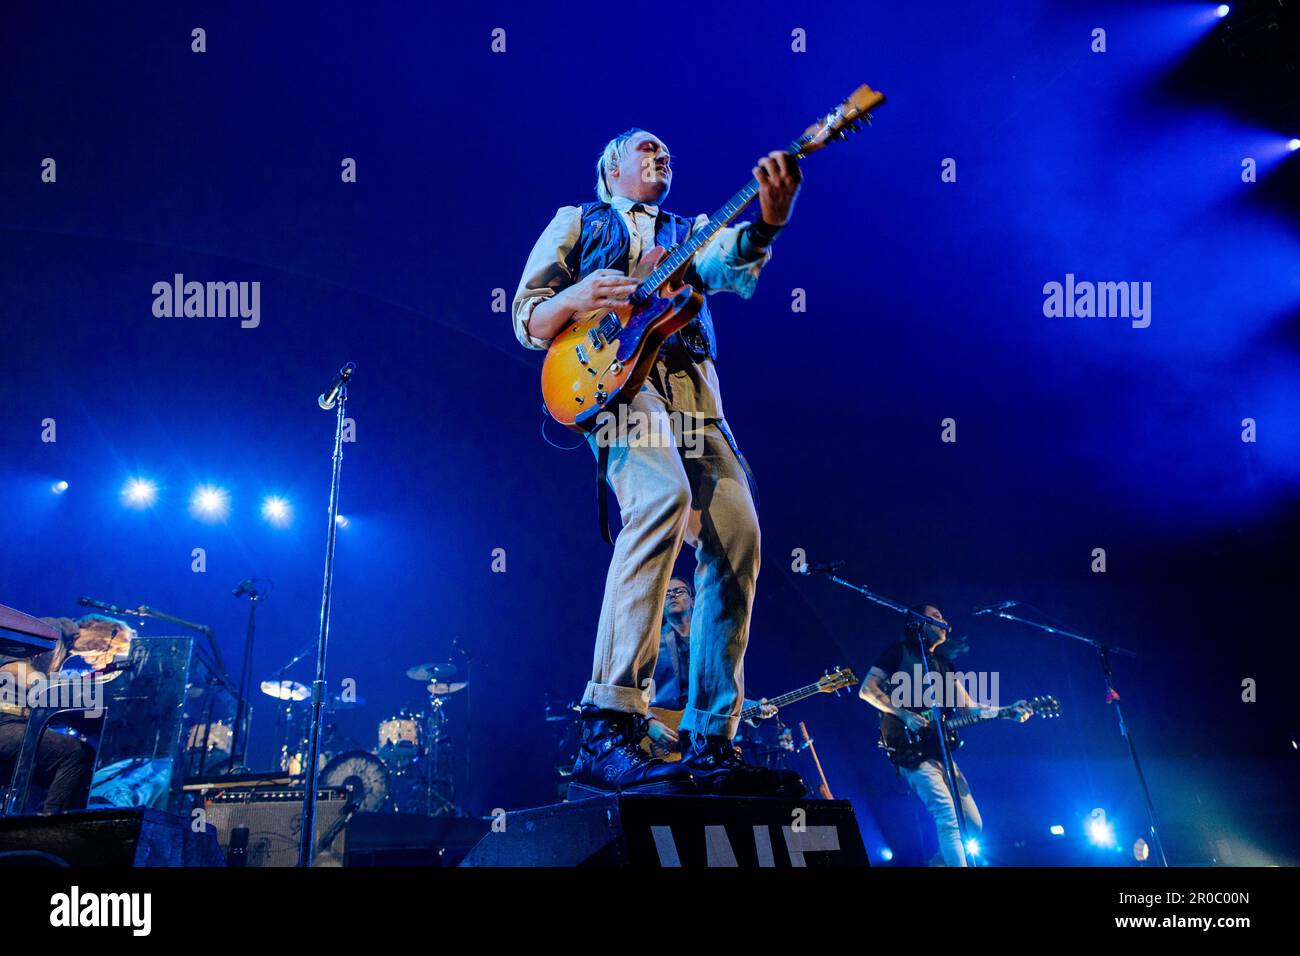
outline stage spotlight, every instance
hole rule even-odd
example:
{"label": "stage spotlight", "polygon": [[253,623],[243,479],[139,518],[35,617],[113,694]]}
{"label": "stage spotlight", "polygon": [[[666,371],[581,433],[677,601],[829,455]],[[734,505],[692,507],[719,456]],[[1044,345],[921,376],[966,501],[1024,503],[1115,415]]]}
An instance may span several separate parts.
{"label": "stage spotlight", "polygon": [[1292,138],[1287,143],[1287,151],[1294,152],[1300,149],[1300,138]]}
{"label": "stage spotlight", "polygon": [[278,496],[268,496],[263,501],[261,512],[263,519],[273,526],[280,527],[287,527],[292,521],[292,510],[288,501]]}
{"label": "stage spotlight", "polygon": [[122,488],[121,495],[123,503],[128,507],[139,509],[150,508],[157,500],[157,487],[155,483],[146,479],[136,477],[128,480]]}
{"label": "stage spotlight", "polygon": [[1063,825],[1055,824],[1050,826],[1049,831],[1054,836],[1062,836],[1065,832]]}
{"label": "stage spotlight", "polygon": [[192,515],[200,520],[211,522],[223,521],[228,515],[230,506],[228,493],[223,489],[209,485],[203,485],[195,489],[190,501],[190,510]]}
{"label": "stage spotlight", "polygon": [[349,521],[343,514],[337,514],[335,519],[337,527],[341,529],[349,527]]}
{"label": "stage spotlight", "polygon": [[56,495],[61,495],[68,489],[69,483],[65,480],[61,480],[54,482],[51,486],[51,492]]}
{"label": "stage spotlight", "polygon": [[1226,17],[1230,11],[1230,6],[1226,4],[1222,4],[1215,8],[1215,15],[1220,18]]}
{"label": "stage spotlight", "polygon": [[1149,846],[1143,838],[1138,838],[1133,845],[1133,851],[1134,859],[1139,863],[1144,862],[1149,858]]}
{"label": "stage spotlight", "polygon": [[965,842],[965,851],[968,856],[974,857],[980,855],[980,846],[978,840],[971,838]]}
{"label": "stage spotlight", "polygon": [[1115,846],[1115,839],[1113,829],[1107,820],[1104,810],[1096,807],[1090,814],[1086,822],[1086,830],[1088,838],[1094,845],[1104,848],[1110,848]]}
{"label": "stage spotlight", "polygon": [[881,859],[886,862],[892,861],[894,855],[891,848],[886,847],[881,849],[880,854]]}

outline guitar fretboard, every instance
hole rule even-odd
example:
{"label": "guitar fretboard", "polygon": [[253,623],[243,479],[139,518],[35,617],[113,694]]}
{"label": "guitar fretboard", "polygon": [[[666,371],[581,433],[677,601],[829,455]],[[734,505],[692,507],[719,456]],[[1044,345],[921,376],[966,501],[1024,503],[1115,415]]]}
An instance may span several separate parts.
{"label": "guitar fretboard", "polygon": [[[820,692],[822,684],[818,681],[814,683],[774,698],[769,699],[768,703],[780,707],[808,698]],[[762,704],[758,704],[742,710],[739,720],[749,720],[761,716]]]}
{"label": "guitar fretboard", "polygon": [[[634,304],[650,298],[667,279],[692,257],[747,206],[759,192],[759,182],[752,176],[747,183],[726,203],[713,214],[705,225],[695,230],[688,238],[673,249],[656,268],[638,287],[632,297]],[[796,157],[801,155],[811,137],[806,134],[790,144],[786,152]]]}

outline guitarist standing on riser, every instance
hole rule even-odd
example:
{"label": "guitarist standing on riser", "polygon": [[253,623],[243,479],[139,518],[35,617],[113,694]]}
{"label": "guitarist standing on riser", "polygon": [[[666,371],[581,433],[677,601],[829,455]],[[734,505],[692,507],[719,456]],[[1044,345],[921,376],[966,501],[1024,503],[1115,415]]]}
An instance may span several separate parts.
{"label": "guitarist standing on riser", "polygon": [[[945,866],[967,866],[967,860],[952,796],[941,760],[931,756],[912,767],[896,762],[897,768],[935,822],[940,850]],[[930,724],[924,715],[893,705],[890,694],[895,686],[895,675],[911,676],[919,660],[917,650],[917,629],[920,625],[910,621],[904,625],[903,639],[887,648],[875,661],[859,691],[859,697],[881,712],[898,718],[911,731],[923,730]],[[962,812],[968,833],[973,834],[982,830],[982,820],[966,779],[953,760],[953,768],[961,798]],[[947,631],[926,624],[925,629],[931,669],[942,679],[954,669],[938,647],[947,640]],[[996,709],[981,707],[971,699],[960,681],[953,681],[956,699],[952,702],[959,710],[996,715]],[[939,610],[930,604],[916,609],[937,621],[945,621]],[[1014,708],[1020,722],[1029,719],[1030,712],[1020,701]]]}
{"label": "guitarist standing on riser", "polygon": [[[609,448],[608,480],[619,500],[622,520],[606,580],[591,677],[582,699],[583,738],[572,778],[579,793],[629,791],[771,794],[804,793],[798,776],[745,765],[732,746],[743,697],[743,665],[760,554],[757,517],[748,481],[723,413],[716,369],[716,342],[707,304],[691,323],[664,343],[646,384],[629,405],[657,436],[674,434],[670,414],[681,423],[676,444],[619,435]],[[670,189],[673,174],[669,149],[654,134],[634,128],[610,141],[596,164],[598,202],[560,208],[533,248],[514,299],[512,313],[517,339],[528,348],[542,349],[575,315],[625,304],[639,283],[627,275],[653,246],[673,247],[708,218],[685,219],[660,208]],[[696,610],[688,705],[682,723],[685,759],[673,764],[648,757],[636,746],[638,725],[648,709],[648,687],[655,667],[665,591],[689,522],[696,551]],[[761,158],[752,173],[759,183],[760,221],[725,228],[698,253],[684,278],[705,292],[731,291],[749,299],[776,235],[787,223],[802,181],[798,163],[779,150]]]}

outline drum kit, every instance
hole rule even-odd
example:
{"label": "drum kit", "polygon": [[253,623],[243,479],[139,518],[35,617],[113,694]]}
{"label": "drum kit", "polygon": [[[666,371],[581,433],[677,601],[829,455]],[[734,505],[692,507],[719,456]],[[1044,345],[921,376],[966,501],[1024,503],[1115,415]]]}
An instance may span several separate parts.
{"label": "drum kit", "polygon": [[[339,731],[338,715],[365,705],[365,700],[354,694],[333,694],[324,705],[319,768],[321,787],[349,787],[357,796],[360,811],[425,814],[431,816],[464,816],[455,802],[451,758],[451,729],[446,705],[451,696],[467,688],[468,682],[453,661],[416,664],[406,670],[406,677],[424,685],[425,699],[419,707],[405,707],[378,724],[375,745],[371,750]],[[278,770],[292,777],[304,774],[310,727],[310,687],[278,676],[260,683],[261,693],[275,701]],[[228,722],[220,720],[190,728],[186,746],[191,755],[206,748],[206,766],[217,773],[229,772],[232,729]]]}

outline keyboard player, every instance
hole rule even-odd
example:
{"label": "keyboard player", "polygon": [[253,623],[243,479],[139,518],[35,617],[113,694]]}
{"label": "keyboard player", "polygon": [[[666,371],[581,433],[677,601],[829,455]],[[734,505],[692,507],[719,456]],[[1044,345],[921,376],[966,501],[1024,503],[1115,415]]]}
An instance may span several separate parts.
{"label": "keyboard player", "polygon": [[[47,675],[74,670],[92,669],[122,653],[136,633],[123,622],[92,613],[76,621],[65,618],[43,618],[43,622],[57,627],[61,635],[52,650],[26,659],[0,659],[0,672],[11,672],[10,687],[15,682],[29,684],[35,679],[46,679]],[[78,737],[48,729],[43,735],[36,755],[35,782],[48,788],[40,812],[48,814],[84,807],[93,772],[95,751]],[[0,700],[0,793],[10,780],[27,725],[20,701]]]}

